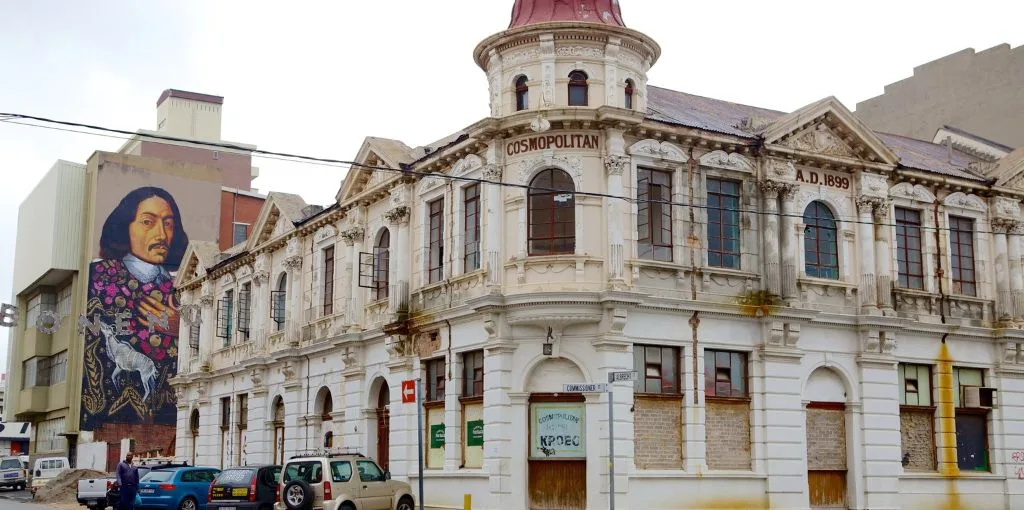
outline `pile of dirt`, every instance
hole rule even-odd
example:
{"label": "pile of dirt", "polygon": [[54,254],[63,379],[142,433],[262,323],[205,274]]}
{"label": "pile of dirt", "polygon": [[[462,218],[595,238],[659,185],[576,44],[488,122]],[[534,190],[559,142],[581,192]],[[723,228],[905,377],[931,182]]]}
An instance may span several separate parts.
{"label": "pile of dirt", "polygon": [[87,469],[71,469],[73,470],[64,471],[45,485],[38,488],[34,497],[33,501],[37,503],[75,503],[77,499],[77,489],[78,481],[84,479],[103,478],[112,477],[112,475],[99,471]]}

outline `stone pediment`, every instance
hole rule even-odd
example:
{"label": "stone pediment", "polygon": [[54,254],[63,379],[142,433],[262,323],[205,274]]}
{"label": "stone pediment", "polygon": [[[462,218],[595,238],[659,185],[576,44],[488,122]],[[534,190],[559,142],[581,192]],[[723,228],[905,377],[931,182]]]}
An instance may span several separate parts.
{"label": "stone pediment", "polygon": [[866,162],[894,167],[900,160],[877,136],[834,97],[829,97],[777,118],[764,132],[765,145],[778,153],[819,158]]}
{"label": "stone pediment", "polygon": [[343,182],[336,199],[340,203],[353,197],[368,189],[373,188],[399,175],[397,171],[402,165],[411,163],[414,159],[412,149],[401,141],[375,137],[366,137],[354,161],[357,164],[352,166]]}

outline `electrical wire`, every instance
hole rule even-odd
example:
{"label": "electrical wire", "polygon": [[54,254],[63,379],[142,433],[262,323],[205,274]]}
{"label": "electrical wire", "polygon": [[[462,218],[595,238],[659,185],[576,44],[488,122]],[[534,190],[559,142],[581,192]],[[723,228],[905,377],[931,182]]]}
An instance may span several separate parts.
{"label": "electrical wire", "polygon": [[[419,171],[404,167],[394,168],[363,164],[359,162],[278,152],[221,142],[200,141],[153,133],[142,133],[94,125],[58,120],[23,114],[0,112],[0,123],[4,123],[127,140],[142,137],[148,141],[161,140],[211,148],[227,149],[249,153],[260,158],[346,169],[350,170],[354,167],[392,172],[421,177],[429,177],[500,186],[530,191],[621,200],[633,204],[648,203],[751,214],[766,215],[804,219],[804,214],[785,214],[780,211],[775,213],[753,209],[728,209],[705,204],[676,202],[651,198],[637,199],[626,196],[575,190],[570,190],[498,181],[433,172]],[[836,216],[844,224],[863,224],[887,227],[900,227],[928,232],[935,231],[963,231],[945,227],[862,221],[857,217]],[[11,119],[24,119],[53,124],[83,128],[103,132],[99,133],[16,121]],[[974,233],[999,234],[1003,232],[974,229]],[[103,133],[116,133],[128,136],[116,136]]]}

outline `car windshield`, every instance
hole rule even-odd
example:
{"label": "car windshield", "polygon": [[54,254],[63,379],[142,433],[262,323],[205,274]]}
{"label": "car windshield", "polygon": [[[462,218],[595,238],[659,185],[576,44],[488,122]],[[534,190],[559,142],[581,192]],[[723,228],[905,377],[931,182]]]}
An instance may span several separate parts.
{"label": "car windshield", "polygon": [[21,463],[16,459],[7,459],[0,462],[0,469],[21,469],[22,467]]}
{"label": "car windshield", "polygon": [[244,485],[249,484],[254,473],[254,470],[248,469],[229,469],[222,472],[216,477],[215,482],[217,484],[235,484]]}
{"label": "car windshield", "polygon": [[164,482],[169,480],[173,477],[174,473],[173,471],[155,470],[150,472],[141,478],[140,482]]}

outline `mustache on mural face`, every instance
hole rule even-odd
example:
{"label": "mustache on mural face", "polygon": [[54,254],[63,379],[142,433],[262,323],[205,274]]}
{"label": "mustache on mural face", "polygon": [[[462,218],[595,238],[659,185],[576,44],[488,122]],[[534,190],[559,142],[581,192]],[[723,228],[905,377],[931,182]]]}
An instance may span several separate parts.
{"label": "mustache on mural face", "polygon": [[165,250],[169,249],[168,248],[167,244],[162,242],[158,242],[150,245],[149,245],[148,249],[152,250],[156,248],[161,248]]}

